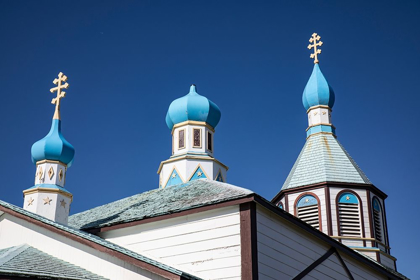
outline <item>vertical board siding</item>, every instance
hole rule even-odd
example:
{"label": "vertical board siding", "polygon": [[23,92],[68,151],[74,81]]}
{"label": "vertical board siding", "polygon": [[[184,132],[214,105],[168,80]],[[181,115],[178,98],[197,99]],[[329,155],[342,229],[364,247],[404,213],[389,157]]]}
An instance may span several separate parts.
{"label": "vertical board siding", "polygon": [[206,279],[240,279],[241,275],[240,219],[239,206],[232,206],[179,217],[135,226],[127,228],[113,230],[101,233],[100,237],[162,262]]}
{"label": "vertical board siding", "polygon": [[122,279],[133,280],[147,279],[162,280],[166,278],[159,276],[116,258],[70,239],[59,234],[9,215],[5,215],[0,218],[0,249],[25,244],[25,243],[46,253],[60,259],[112,280]]}

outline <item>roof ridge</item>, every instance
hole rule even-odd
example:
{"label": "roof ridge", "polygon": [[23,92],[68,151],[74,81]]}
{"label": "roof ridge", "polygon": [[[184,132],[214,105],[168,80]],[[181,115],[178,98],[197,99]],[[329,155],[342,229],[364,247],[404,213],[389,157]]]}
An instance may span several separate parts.
{"label": "roof ridge", "polygon": [[[7,251],[2,255],[0,255],[0,266],[1,266],[8,262],[26,250],[30,247],[32,247],[26,244],[22,244],[20,245],[9,247],[9,250]],[[6,247],[5,249],[7,249]]]}

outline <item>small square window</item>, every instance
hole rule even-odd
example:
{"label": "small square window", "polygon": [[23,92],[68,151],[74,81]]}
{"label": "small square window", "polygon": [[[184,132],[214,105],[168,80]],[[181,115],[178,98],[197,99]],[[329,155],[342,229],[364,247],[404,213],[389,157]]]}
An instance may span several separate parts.
{"label": "small square window", "polygon": [[207,149],[210,151],[212,151],[212,143],[213,145],[212,140],[212,134],[209,132],[207,132]]}
{"label": "small square window", "polygon": [[183,129],[181,130],[179,130],[178,135],[178,149],[182,149],[185,148],[185,130]]}
{"label": "small square window", "polygon": [[201,129],[193,129],[193,147],[196,148],[201,148]]}

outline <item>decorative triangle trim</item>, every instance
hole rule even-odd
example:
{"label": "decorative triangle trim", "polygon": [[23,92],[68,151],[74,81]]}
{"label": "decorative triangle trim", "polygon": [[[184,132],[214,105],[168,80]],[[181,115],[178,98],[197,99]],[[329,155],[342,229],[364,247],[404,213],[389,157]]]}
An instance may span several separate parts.
{"label": "decorative triangle trim", "polygon": [[217,181],[222,182],[226,182],[223,177],[221,170],[220,168],[219,171],[217,175],[214,180]]}
{"label": "decorative triangle trim", "polygon": [[204,170],[200,164],[199,163],[197,167],[191,176],[190,177],[188,181],[190,181],[198,179],[203,179],[208,178],[208,177]]}
{"label": "decorative triangle trim", "polygon": [[176,167],[174,167],[164,186],[164,188],[168,186],[170,186],[178,184],[184,183],[184,181],[180,175],[179,176],[179,172]]}

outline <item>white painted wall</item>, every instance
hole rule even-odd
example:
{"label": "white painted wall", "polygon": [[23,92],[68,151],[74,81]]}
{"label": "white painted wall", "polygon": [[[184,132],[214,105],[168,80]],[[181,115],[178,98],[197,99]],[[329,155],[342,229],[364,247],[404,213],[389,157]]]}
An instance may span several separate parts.
{"label": "white painted wall", "polygon": [[104,253],[98,251],[90,247],[81,244],[66,237],[12,216],[7,214],[0,217],[0,249],[6,248],[23,244],[27,244],[44,252],[58,258],[97,274],[112,280],[135,280],[146,279],[161,280],[165,278],[159,276]]}
{"label": "white painted wall", "polygon": [[327,108],[321,107],[314,107],[316,108],[311,108],[309,112],[307,113],[308,115],[308,122],[309,126],[311,126],[323,124],[332,124],[331,117],[331,110]]}
{"label": "white painted wall", "polygon": [[[59,186],[64,187],[65,183],[66,167],[64,164],[57,162],[51,162],[47,161],[40,164],[37,164],[37,168],[35,176],[35,185],[38,184],[54,184]],[[61,170],[62,174],[61,181],[59,174]],[[51,168],[52,173],[49,173],[49,172]]]}
{"label": "white painted wall", "polygon": [[[330,246],[303,231],[289,222],[257,205],[257,223],[258,257],[259,279],[263,280],[268,279],[291,279],[297,275],[324,254],[326,253]],[[304,279],[348,279],[337,257],[333,254],[306,277]],[[348,262],[348,266],[355,279],[387,279],[360,262],[353,260]],[[347,256],[345,257],[350,260]]]}
{"label": "white painted wall", "polygon": [[24,209],[42,216],[61,224],[67,225],[68,221],[69,209],[70,211],[71,198],[60,193],[54,192],[42,191],[38,191],[38,192],[26,195],[24,195],[24,203],[23,207]]}
{"label": "white painted wall", "polygon": [[[174,155],[178,155],[183,154],[188,152],[205,153],[210,154],[208,155],[213,156],[214,148],[214,144],[212,151],[207,149],[207,132],[210,131],[213,135],[213,145],[214,143],[214,135],[212,131],[207,127],[203,125],[183,125],[183,126],[175,128],[173,134],[173,149]],[[193,129],[199,129],[201,132],[201,147],[193,147]],[[184,130],[185,146],[183,149],[179,147],[179,130]]]}
{"label": "white painted wall", "polygon": [[105,239],[134,251],[148,256],[179,269],[207,279],[240,279],[241,275],[240,219],[239,206],[231,206],[218,209],[155,222],[104,232],[99,235]]}

